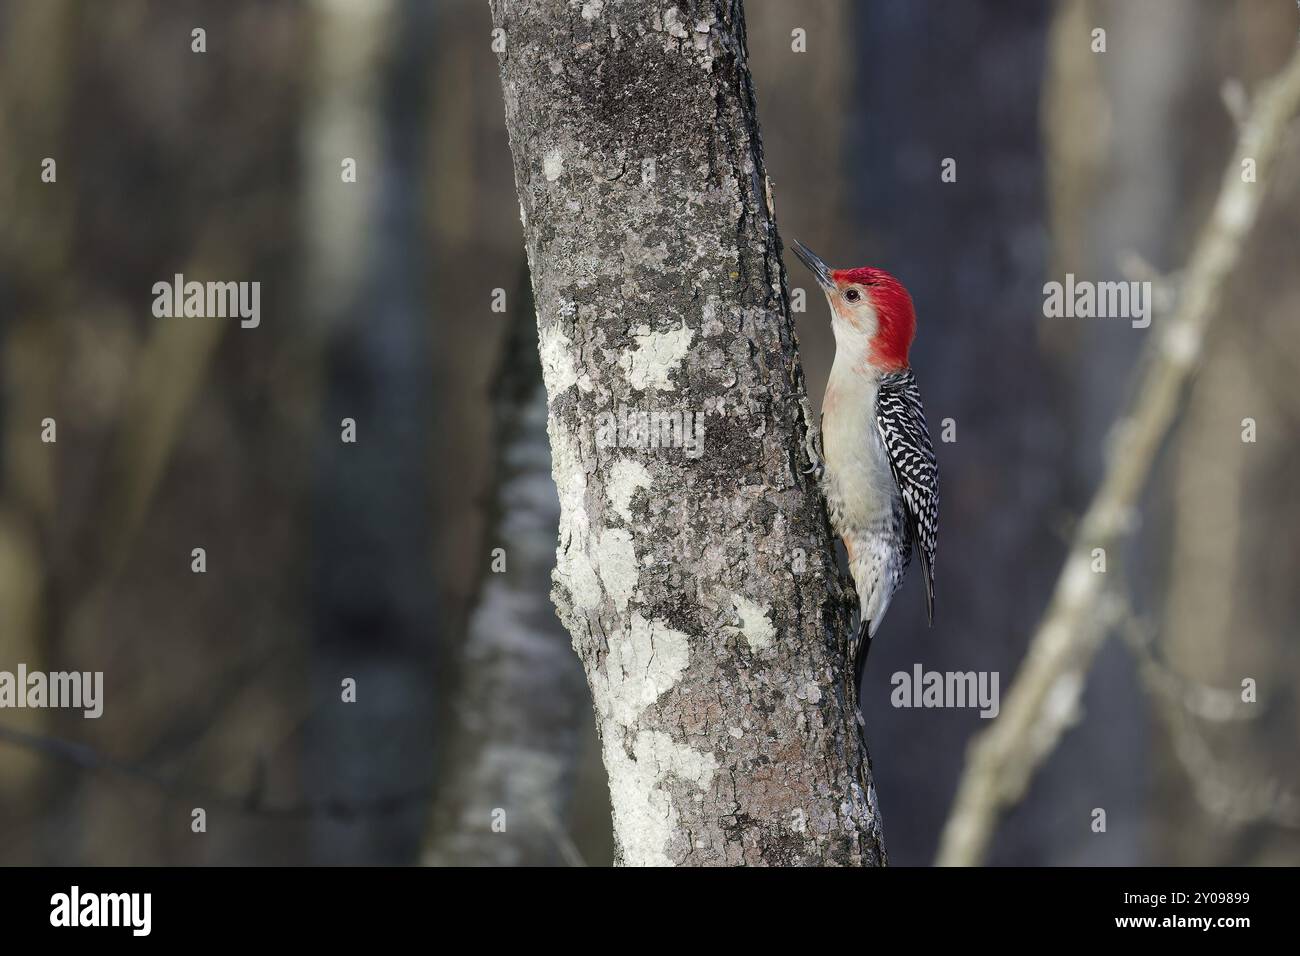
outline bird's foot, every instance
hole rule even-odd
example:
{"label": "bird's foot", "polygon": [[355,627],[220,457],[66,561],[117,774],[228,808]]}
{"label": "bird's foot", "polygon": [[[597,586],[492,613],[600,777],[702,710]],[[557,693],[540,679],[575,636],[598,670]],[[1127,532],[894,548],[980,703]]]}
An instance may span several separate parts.
{"label": "bird's foot", "polygon": [[825,472],[825,467],[816,447],[816,436],[813,430],[809,429],[806,434],[805,441],[805,451],[810,462],[809,467],[804,469],[802,473],[814,475],[814,480],[819,482],[823,479]]}

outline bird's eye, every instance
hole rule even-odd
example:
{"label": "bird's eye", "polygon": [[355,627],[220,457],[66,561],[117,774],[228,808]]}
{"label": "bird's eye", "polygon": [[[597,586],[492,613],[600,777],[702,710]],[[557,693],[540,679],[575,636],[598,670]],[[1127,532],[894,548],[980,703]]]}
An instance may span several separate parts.
{"label": "bird's eye", "polygon": [[858,290],[851,288],[845,292],[845,298],[851,302],[855,302],[859,300],[861,296]]}

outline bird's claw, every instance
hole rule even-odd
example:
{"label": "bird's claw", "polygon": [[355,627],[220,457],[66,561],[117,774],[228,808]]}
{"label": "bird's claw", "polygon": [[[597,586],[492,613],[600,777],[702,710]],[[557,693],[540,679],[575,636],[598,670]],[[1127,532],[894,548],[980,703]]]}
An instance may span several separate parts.
{"label": "bird's claw", "polygon": [[805,444],[805,450],[810,463],[808,468],[803,470],[804,475],[813,475],[815,480],[820,482],[824,476],[825,470],[824,464],[816,449],[815,435],[811,429],[807,433]]}

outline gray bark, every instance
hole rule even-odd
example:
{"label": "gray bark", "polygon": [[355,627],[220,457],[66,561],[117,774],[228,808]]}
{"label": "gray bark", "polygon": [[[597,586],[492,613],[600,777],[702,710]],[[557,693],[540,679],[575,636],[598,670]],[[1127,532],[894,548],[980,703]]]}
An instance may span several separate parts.
{"label": "gray bark", "polygon": [[[634,0],[572,4],[565,0],[495,0],[493,25],[506,31],[501,63],[506,115],[538,315],[539,347],[549,400],[548,428],[561,513],[553,598],[587,672],[608,772],[618,859],[625,864],[877,864],[884,856],[879,817],[855,722],[845,659],[846,611],[820,496],[803,470],[807,412],[746,61],[743,14],[739,2],[656,4]],[[663,448],[607,426],[624,411],[699,415],[705,432],[699,454],[681,440]]]}

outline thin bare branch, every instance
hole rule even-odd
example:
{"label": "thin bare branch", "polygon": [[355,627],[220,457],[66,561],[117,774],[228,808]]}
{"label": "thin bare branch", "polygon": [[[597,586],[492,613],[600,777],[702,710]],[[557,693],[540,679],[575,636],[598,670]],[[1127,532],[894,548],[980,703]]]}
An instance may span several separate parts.
{"label": "thin bare branch", "polygon": [[1157,653],[1154,625],[1139,619],[1128,607],[1119,625],[1119,633],[1134,654],[1142,682],[1165,703],[1200,719],[1217,723],[1249,720],[1258,714],[1258,709],[1241,701],[1239,692],[1205,685],[1177,673]]}

